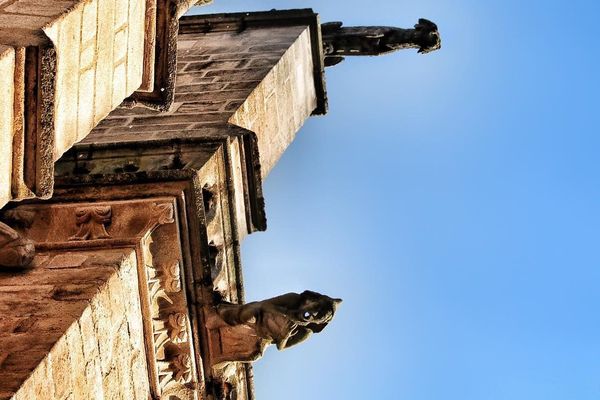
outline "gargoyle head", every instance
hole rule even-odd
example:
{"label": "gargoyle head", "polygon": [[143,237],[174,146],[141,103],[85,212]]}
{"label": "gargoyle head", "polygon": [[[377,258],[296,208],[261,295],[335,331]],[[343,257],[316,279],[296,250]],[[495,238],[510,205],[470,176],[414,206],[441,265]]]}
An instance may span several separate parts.
{"label": "gargoyle head", "polygon": [[318,332],[322,330],[333,318],[338,305],[342,303],[342,299],[333,298],[311,291],[305,290],[301,295],[301,303],[298,312],[297,320],[301,324],[311,328],[312,331]]}
{"label": "gargoyle head", "polygon": [[441,48],[441,38],[436,24],[422,17],[414,27],[417,32],[417,43],[420,47],[418,53],[425,54],[437,50]]}

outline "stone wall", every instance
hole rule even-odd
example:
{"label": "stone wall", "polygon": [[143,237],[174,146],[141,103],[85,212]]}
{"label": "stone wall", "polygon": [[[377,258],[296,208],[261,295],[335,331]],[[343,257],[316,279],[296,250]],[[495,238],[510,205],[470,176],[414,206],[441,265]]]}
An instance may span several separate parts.
{"label": "stone wall", "polygon": [[55,129],[57,133],[54,149],[55,160],[75,143],[87,135],[95,125],[105,117],[129,95],[139,88],[142,82],[142,76],[144,53],[144,34],[145,0],[116,0],[110,1],[97,0],[81,2],[60,20],[44,30],[57,48],[56,105],[56,116]]}
{"label": "stone wall", "polygon": [[[195,0],[0,0],[0,84],[5,88],[0,103],[0,160],[0,208],[9,201],[38,197],[49,197],[52,192],[55,161],[74,144],[82,139],[107,115],[141,87],[147,91],[173,94],[174,52],[179,17],[194,4]],[[146,98],[150,93],[142,93],[144,103],[165,109],[173,97]]]}
{"label": "stone wall", "polygon": [[[114,142],[141,141],[147,142],[177,138],[203,137],[222,134],[224,126],[231,123],[248,129],[256,133],[258,139],[262,174],[266,176],[294,137],[300,127],[316,108],[317,98],[314,84],[312,51],[309,27],[305,25],[280,27],[251,28],[241,31],[198,33],[181,33],[178,40],[178,70],[174,105],[166,114],[142,108],[114,110],[83,142],[81,146]],[[181,23],[186,24],[190,19],[183,18]]]}
{"label": "stone wall", "polygon": [[22,274],[0,273],[0,399],[27,400],[100,399],[148,399],[149,392],[140,301],[138,292],[136,262],[133,250],[112,251],[43,253],[37,256],[34,269]]}
{"label": "stone wall", "polygon": [[[2,149],[2,158],[11,163],[11,173],[7,175],[5,165],[0,172],[0,186],[4,192],[10,187],[11,195],[7,200],[5,193],[0,194],[0,207],[10,198],[19,199],[36,196],[46,197],[51,193],[53,163],[76,142],[85,137],[96,124],[141,85],[144,55],[146,0],[71,0],[57,1],[35,0],[0,0],[0,44],[5,45],[0,72],[10,93],[0,106],[0,113],[13,116],[3,127],[13,133],[15,143]],[[6,114],[10,108],[12,113]]]}
{"label": "stone wall", "polygon": [[[305,28],[293,44],[277,62],[262,81],[254,88],[249,96],[230,118],[228,122],[257,133],[261,162],[261,170],[264,178],[270,172],[284,152],[294,139],[304,122],[310,117],[317,105],[317,98],[314,84],[312,51],[309,28]],[[273,41],[271,32],[263,30],[264,42]]]}
{"label": "stone wall", "polygon": [[[30,359],[6,353],[0,365],[20,377],[0,389],[0,393],[9,398],[20,386],[16,399],[39,398],[43,385],[46,398],[136,398],[130,376],[140,371],[132,354],[123,347],[133,339],[131,327],[126,338],[121,315],[129,323],[131,318],[126,311],[113,312],[113,285],[109,276],[97,278],[89,270],[105,261],[91,262],[83,249],[93,249],[102,254],[115,252],[115,260],[127,259],[137,263],[139,278],[131,277],[129,295],[137,299],[145,345],[136,354],[143,354],[145,379],[137,379],[150,390],[137,392],[146,398],[222,398],[224,392],[234,390],[240,399],[253,399],[250,365],[216,362],[206,322],[221,299],[237,302],[244,301],[239,251],[240,240],[248,233],[266,227],[261,182],[294,137],[304,120],[315,110],[323,110],[325,101],[319,69],[322,65],[317,16],[310,11],[291,12],[282,12],[184,18],[180,32],[177,92],[173,107],[163,114],[146,108],[116,109],[93,132],[58,161],[55,194],[51,202],[32,201],[16,207],[15,212],[36,214],[31,226],[16,227],[19,233],[35,242],[39,255],[34,269],[22,275],[16,273],[0,275],[0,312],[15,307],[13,323],[7,322],[5,343],[19,343],[21,330],[29,332],[29,325],[20,321],[28,311],[1,294],[5,285],[8,293],[25,291],[21,279],[29,279],[31,292],[21,296],[32,310],[39,308],[53,324],[57,297],[79,307],[69,312],[49,339],[38,347],[32,334],[26,340],[35,346]],[[51,282],[71,277],[84,280],[90,276],[89,292],[82,289],[61,289]],[[98,354],[86,353],[83,338],[97,340]],[[94,328],[84,332],[82,321],[89,311]],[[82,339],[82,353],[66,354],[66,346],[78,349],[77,339]],[[99,313],[93,308],[102,299],[106,302]],[[134,248],[135,258],[129,252],[106,249]],[[88,382],[85,388],[73,386],[79,382]],[[71,366],[67,378],[63,365]],[[127,344],[134,349],[140,343]],[[98,392],[84,392],[98,387]]]}

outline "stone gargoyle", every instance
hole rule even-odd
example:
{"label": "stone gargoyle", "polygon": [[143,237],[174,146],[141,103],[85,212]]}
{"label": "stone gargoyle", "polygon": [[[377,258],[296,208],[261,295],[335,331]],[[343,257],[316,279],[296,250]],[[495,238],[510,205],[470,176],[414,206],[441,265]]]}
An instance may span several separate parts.
{"label": "stone gargoyle", "polygon": [[418,49],[419,53],[425,54],[440,49],[441,45],[441,40],[437,25],[429,20],[421,18],[413,29],[406,29],[383,26],[369,26],[343,27],[342,22],[333,22],[322,24],[321,28],[324,54],[325,58],[325,66],[331,66],[343,61],[345,56],[376,56],[404,49]]}
{"label": "stone gargoyle", "polygon": [[268,345],[275,344],[280,351],[295,345],[307,339],[311,334],[321,332],[332,320],[338,306],[343,300],[330,297],[308,290],[301,293],[289,293],[266,300],[244,304],[223,303],[217,306],[216,311],[207,322],[207,326],[218,338],[218,354],[213,354],[213,360],[215,364],[227,361],[252,362],[260,358]]}

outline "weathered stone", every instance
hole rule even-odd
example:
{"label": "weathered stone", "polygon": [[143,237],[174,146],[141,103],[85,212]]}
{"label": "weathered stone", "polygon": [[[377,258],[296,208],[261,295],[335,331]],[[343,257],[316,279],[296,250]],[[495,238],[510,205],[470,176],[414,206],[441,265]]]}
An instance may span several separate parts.
{"label": "weathered stone", "polygon": [[[53,201],[30,201],[11,210],[12,215],[35,215],[30,224],[17,224],[8,233],[34,241],[38,254],[29,271],[0,272],[0,376],[0,399],[154,398],[182,400],[252,398],[252,372],[248,363],[258,358],[269,343],[285,349],[324,329],[332,319],[339,301],[313,292],[295,293],[245,305],[239,242],[249,233],[266,228],[261,183],[309,116],[327,110],[323,79],[323,58],[318,17],[311,10],[188,17],[180,23],[179,67],[175,68],[174,40],[180,12],[194,2],[190,0],[136,2],[132,0],[87,0],[62,10],[69,2],[60,0],[40,8],[37,15],[18,14],[19,22],[45,23],[42,33],[52,38],[50,43],[30,28],[14,28],[19,41],[39,41],[36,50],[13,44],[0,54],[0,61],[25,89],[2,106],[23,119],[13,125],[13,144],[28,156],[35,146],[45,149],[43,160],[16,156],[0,167],[0,174],[10,172],[20,180],[11,186],[11,194],[49,193],[48,166],[61,151],[102,118],[98,110],[112,109],[140,83],[145,91],[126,103],[146,102],[165,112],[136,108],[115,110],[86,138],[59,160]],[[140,33],[156,32],[161,38],[138,47]],[[70,91],[78,94],[71,99],[54,95]],[[42,77],[40,96],[36,91],[38,72]],[[25,11],[35,0],[20,0]],[[53,136],[55,126],[61,126],[62,137]],[[174,96],[176,69],[180,93]],[[33,111],[44,110],[39,124]],[[7,3],[0,1],[0,18]],[[5,30],[0,39],[13,35]]]}
{"label": "weathered stone", "polygon": [[418,49],[418,53],[427,53],[437,50],[441,47],[441,40],[437,25],[426,19],[421,18],[413,29],[406,29],[391,27],[376,26],[346,27],[340,22],[327,23],[322,25],[323,41],[323,47],[325,55],[325,66],[331,66],[343,61],[344,56],[375,56],[389,53],[403,49]]}
{"label": "weathered stone", "polygon": [[251,362],[261,358],[267,345],[274,344],[281,350],[301,343],[314,333],[321,332],[333,318],[338,305],[342,300],[328,297],[312,291],[305,291],[301,294],[290,293],[267,300],[245,304],[224,303],[217,305],[216,311],[207,311],[207,326],[209,330],[209,346],[212,365],[218,365],[224,362]]}
{"label": "weathered stone", "polygon": [[24,238],[6,224],[0,222],[0,268],[24,268],[29,266],[33,260],[35,253],[34,243],[28,239]]}
{"label": "weathered stone", "polygon": [[[0,329],[0,348],[8,351],[0,365],[0,393],[8,393],[24,399],[104,398],[102,382],[113,373],[115,369],[102,370],[102,365],[113,366],[124,362],[145,371],[145,363],[133,363],[132,351],[143,352],[143,341],[139,338],[132,339],[126,332],[126,321],[136,325],[141,319],[141,308],[124,308],[111,299],[110,293],[117,292],[122,293],[122,287],[129,285],[121,277],[132,277],[137,280],[135,257],[130,250],[108,250],[101,252],[87,252],[86,262],[81,266],[88,278],[82,283],[83,275],[63,274],[60,279],[55,276],[57,269],[48,269],[48,260],[34,269],[19,275],[0,273],[0,306],[3,317],[12,321],[12,329]],[[110,323],[110,318],[99,320],[94,310],[99,308],[119,313],[124,326],[107,326],[101,340],[97,340],[98,324]],[[129,380],[122,379],[115,373],[116,380],[111,388],[125,398],[134,398],[135,394]],[[49,277],[52,284],[35,289],[28,283],[28,274]],[[29,299],[20,307],[15,307],[10,298],[21,298],[25,296]],[[108,339],[115,345],[108,352],[99,350]],[[137,297],[137,291],[127,292],[127,297]],[[133,370],[127,369],[128,379],[133,379]],[[39,315],[39,318],[22,318],[26,315]],[[133,333],[142,336],[141,332]]]}
{"label": "weathered stone", "polygon": [[[0,206],[4,206],[8,201],[36,197],[47,198],[52,192],[54,162],[74,144],[82,139],[119,104],[144,84],[148,87],[154,81],[169,84],[155,90],[169,92],[172,98],[174,58],[170,56],[177,32],[177,20],[195,2],[170,0],[66,0],[48,2],[37,0],[16,0],[0,3],[0,82],[5,89],[0,106]],[[163,49],[159,54],[162,58],[156,59],[155,48]]]}

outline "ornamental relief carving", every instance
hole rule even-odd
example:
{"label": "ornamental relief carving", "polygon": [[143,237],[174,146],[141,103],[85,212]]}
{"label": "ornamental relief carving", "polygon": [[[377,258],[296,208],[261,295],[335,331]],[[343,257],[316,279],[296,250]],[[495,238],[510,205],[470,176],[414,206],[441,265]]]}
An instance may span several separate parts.
{"label": "ornamental relief carving", "polygon": [[112,206],[91,206],[89,207],[83,207],[75,210],[76,224],[78,229],[77,233],[69,238],[69,240],[74,241],[88,240],[107,239],[111,237],[107,231],[107,227],[112,221]]}
{"label": "ornamental relief carving", "polygon": [[178,262],[174,262],[174,263],[167,265],[163,268],[164,274],[164,285],[167,291],[176,293],[181,291],[182,287],[181,288],[180,266]]}
{"label": "ornamental relief carving", "polygon": [[175,379],[178,383],[184,384],[189,383],[192,379],[192,358],[187,354],[179,354],[173,361],[173,368]]}
{"label": "ornamental relief carving", "polygon": [[[142,240],[144,273],[146,284],[149,310],[147,329],[151,331],[152,343],[148,350],[150,373],[155,375],[153,391],[159,399],[173,391],[179,391],[186,385],[195,384],[195,367],[193,347],[191,341],[191,329],[188,316],[187,303],[183,289],[180,255],[176,248],[169,248],[173,245],[165,236],[165,231],[158,227],[175,225],[174,208],[171,203],[156,203],[151,206],[151,217],[145,227],[147,234]],[[174,228],[174,233],[179,232]]]}
{"label": "ornamental relief carving", "polygon": [[150,218],[143,231],[151,233],[160,225],[170,224],[175,222],[174,215],[174,207],[172,203],[155,203],[151,205],[150,212]]}
{"label": "ornamental relief carving", "polygon": [[[132,243],[150,235],[161,226],[169,225],[175,222],[175,205],[172,198],[162,197],[154,199],[109,201],[93,203],[76,203],[28,204],[17,207],[11,215],[26,216],[32,212],[36,212],[35,219],[27,226],[23,227],[8,219],[4,221],[44,248],[55,247],[60,243],[64,246],[68,246],[72,242],[79,242],[75,247],[86,247],[85,242],[101,240]],[[89,246],[101,246],[98,242]]]}
{"label": "ornamental relief carving", "polygon": [[181,343],[186,342],[188,337],[187,328],[187,315],[183,313],[176,313],[169,315],[168,319],[169,331],[169,339],[174,343]]}

